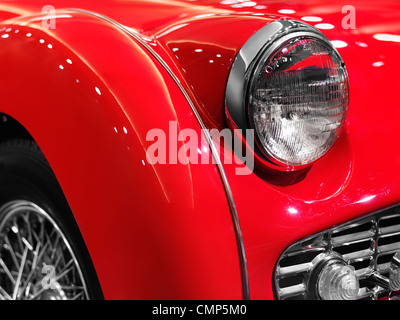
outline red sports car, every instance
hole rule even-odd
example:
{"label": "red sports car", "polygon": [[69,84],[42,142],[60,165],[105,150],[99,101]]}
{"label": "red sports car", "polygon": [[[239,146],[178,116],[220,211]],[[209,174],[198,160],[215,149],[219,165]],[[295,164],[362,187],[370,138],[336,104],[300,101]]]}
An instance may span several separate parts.
{"label": "red sports car", "polygon": [[89,1],[53,0],[48,6],[37,0],[3,0],[0,5],[0,300],[39,299],[259,299],[398,299],[400,291],[400,119],[399,98],[400,4],[395,0],[371,1],[312,0],[306,1],[254,0],[108,0]]}

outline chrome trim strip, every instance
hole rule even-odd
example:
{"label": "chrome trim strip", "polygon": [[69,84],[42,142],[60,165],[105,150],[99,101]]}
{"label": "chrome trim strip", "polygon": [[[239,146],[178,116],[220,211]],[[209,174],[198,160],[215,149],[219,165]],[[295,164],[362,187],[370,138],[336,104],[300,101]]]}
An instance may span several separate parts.
{"label": "chrome trim strip", "polygon": [[206,127],[189,95],[178,78],[164,60],[145,42],[139,36],[123,25],[112,19],[101,14],[81,9],[71,8],[67,11],[71,11],[83,13],[96,17],[108,22],[125,32],[135,40],[149,52],[162,66],[168,73],[177,85],[187,101],[201,127],[211,151],[214,160],[219,172],[225,191],[230,209],[231,215],[233,221],[237,244],[238,246],[239,255],[242,277],[243,297],[246,301],[250,299],[249,282],[247,263],[243,238],[236,207],[234,201],[232,192],[224,169],[216,147],[207,128]]}

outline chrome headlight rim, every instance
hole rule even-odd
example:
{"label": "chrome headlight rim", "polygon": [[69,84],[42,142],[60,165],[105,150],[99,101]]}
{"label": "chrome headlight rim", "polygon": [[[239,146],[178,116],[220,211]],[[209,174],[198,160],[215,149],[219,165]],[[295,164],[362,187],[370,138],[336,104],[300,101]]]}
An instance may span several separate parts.
{"label": "chrome headlight rim", "polygon": [[[266,57],[270,57],[274,52],[286,43],[298,38],[311,38],[321,42],[330,48],[340,59],[343,67],[344,65],[343,59],[327,37],[317,29],[310,25],[300,21],[294,20],[278,20],[270,23],[265,26],[252,35],[239,51],[235,59],[228,77],[225,98],[225,110],[226,116],[229,126],[235,129],[242,129],[242,134],[246,139],[245,129],[255,129],[254,123],[250,115],[249,104],[249,92],[255,76],[263,66],[262,60]],[[255,142],[253,151],[256,158],[265,167],[284,172],[293,171],[297,171],[311,166],[316,161],[326,154],[335,143],[338,137],[334,141],[331,147],[326,150],[327,151],[310,163],[293,165],[281,161],[264,148],[256,132],[254,135]],[[348,76],[346,68],[345,71],[348,82]],[[344,119],[347,115],[347,110],[344,117]]]}

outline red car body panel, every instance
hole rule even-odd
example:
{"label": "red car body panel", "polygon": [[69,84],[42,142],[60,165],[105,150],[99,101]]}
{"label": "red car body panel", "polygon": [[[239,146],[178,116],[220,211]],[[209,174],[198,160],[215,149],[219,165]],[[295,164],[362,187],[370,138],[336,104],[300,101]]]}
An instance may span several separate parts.
{"label": "red car body panel", "polygon": [[[33,15],[4,21],[0,34],[11,34],[0,40],[1,100],[0,111],[13,117],[27,129],[42,149],[53,169],[68,200],[86,242],[106,298],[242,298],[241,272],[233,225],[224,189],[215,165],[148,165],[144,152],[151,143],[146,140],[146,133],[153,128],[168,130],[168,121],[177,120],[180,128],[201,129],[181,91],[160,64],[142,47],[115,26],[83,13],[60,11],[66,18],[57,19],[57,29],[44,32]],[[296,11],[288,17],[300,20],[303,16],[318,16],[333,29],[321,30],[331,40],[342,41],[338,50],[346,64],[350,82],[350,107],[344,131],[332,149],[305,172],[271,174],[258,171],[244,176],[235,175],[235,165],[224,166],[239,216],[247,258],[251,299],[274,299],[273,285],[274,267],[284,249],[297,240],[325,229],[398,203],[400,198],[400,162],[398,125],[400,112],[396,107],[400,85],[397,76],[400,72],[397,57],[400,41],[380,41],[376,34],[400,35],[399,5],[394,1],[380,1],[378,12],[374,1],[357,1],[357,28],[346,30],[341,27],[345,2],[329,1],[312,1],[287,4],[283,1],[260,1],[251,7],[233,8],[235,3],[210,1],[169,1],[165,2],[141,1],[120,2],[108,1],[79,2],[80,8],[103,14],[136,31],[165,61],[183,84],[208,128],[223,128],[227,126],[224,113],[224,96],[227,77],[234,58],[245,41],[260,28],[277,18],[286,18],[278,10],[289,9]],[[13,16],[40,13],[42,4],[38,1],[6,2],[0,8],[0,19],[9,19]],[[53,1],[57,9],[75,6],[71,1]],[[206,142],[200,148],[210,154]]]}
{"label": "red car body panel", "polygon": [[[9,46],[3,45],[1,51],[2,88],[2,111],[19,120],[35,138],[51,165],[65,193],[82,233],[95,266],[105,297],[110,299],[139,298],[216,298],[224,296],[234,299],[241,298],[241,280],[237,248],[226,198],[218,172],[214,164],[198,166],[166,165],[151,166],[146,159],[146,149],[152,142],[146,142],[146,132],[154,127],[168,131],[168,121],[176,121],[181,128],[190,127],[200,132],[200,128],[181,92],[169,76],[147,53],[124,34],[97,19],[77,14],[72,25],[67,19],[57,24],[57,37],[52,37],[31,26],[11,26]],[[72,50],[64,44],[77,36],[83,28],[86,32]],[[114,48],[106,55],[98,55],[104,48],[104,41]],[[205,142],[202,149],[206,156],[211,157]],[[129,64],[121,61],[135,61]]]}

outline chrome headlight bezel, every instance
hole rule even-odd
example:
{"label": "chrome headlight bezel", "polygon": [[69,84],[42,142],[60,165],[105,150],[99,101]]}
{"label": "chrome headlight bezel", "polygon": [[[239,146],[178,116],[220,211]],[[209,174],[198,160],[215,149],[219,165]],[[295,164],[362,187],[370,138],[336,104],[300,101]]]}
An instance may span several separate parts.
{"label": "chrome headlight bezel", "polygon": [[[233,64],[228,78],[226,90],[226,106],[225,110],[228,123],[233,129],[242,129],[245,137],[245,129],[256,129],[249,110],[249,94],[251,86],[255,77],[263,67],[263,63],[266,57],[270,57],[276,50],[289,41],[298,38],[311,38],[321,42],[330,48],[337,55],[344,70],[347,82],[348,77],[343,60],[337,51],[328,39],[320,31],[309,25],[300,21],[290,20],[278,20],[270,23],[259,30],[245,43],[238,53]],[[254,152],[257,162],[261,162],[263,166],[281,171],[294,171],[306,168],[323,156],[330,149],[337,139],[337,136],[330,147],[316,159],[309,163],[301,164],[292,164],[282,161],[276,157],[263,146],[256,131],[253,137],[255,137]],[[344,118],[346,118],[347,112],[347,108]]]}

